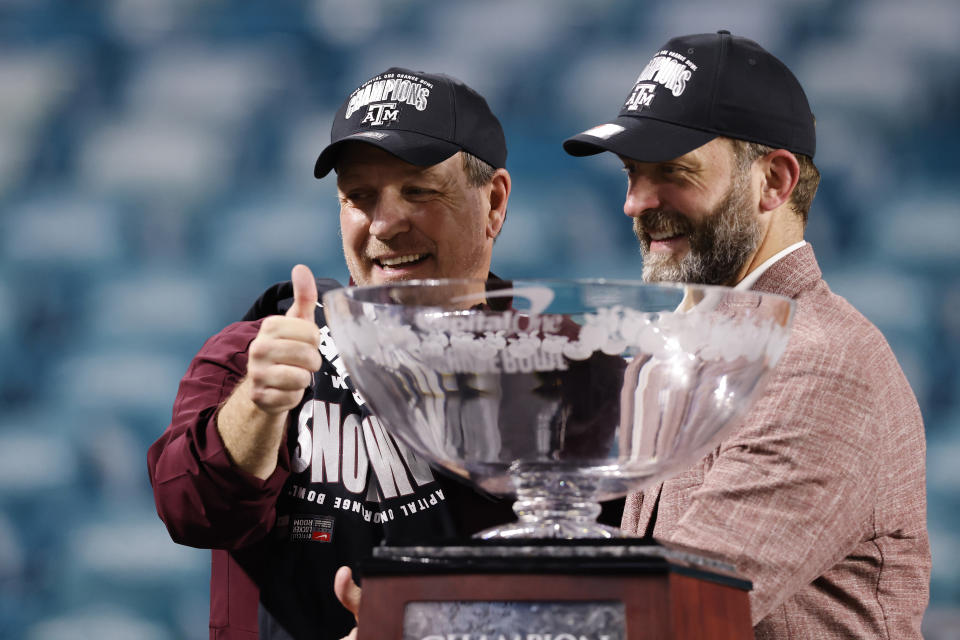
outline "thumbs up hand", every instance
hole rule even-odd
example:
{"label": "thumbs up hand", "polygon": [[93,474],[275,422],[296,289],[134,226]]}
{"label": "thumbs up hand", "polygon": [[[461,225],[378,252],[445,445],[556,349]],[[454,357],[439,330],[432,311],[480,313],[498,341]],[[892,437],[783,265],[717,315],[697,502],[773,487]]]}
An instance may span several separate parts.
{"label": "thumbs up hand", "polygon": [[308,321],[315,326],[315,310],[318,300],[318,293],[314,276],[307,266],[298,263],[291,271],[291,277],[294,293],[294,303],[286,313],[286,317],[294,317]]}
{"label": "thumbs up hand", "polygon": [[294,303],[285,315],[269,316],[263,320],[257,336],[250,345],[247,370],[250,398],[259,409],[268,414],[275,415],[290,410],[300,402],[305,388],[310,385],[312,373],[321,367],[322,359],[318,350],[321,334],[314,320],[318,294],[314,277],[309,268],[304,265],[296,265],[291,272],[294,294]]}

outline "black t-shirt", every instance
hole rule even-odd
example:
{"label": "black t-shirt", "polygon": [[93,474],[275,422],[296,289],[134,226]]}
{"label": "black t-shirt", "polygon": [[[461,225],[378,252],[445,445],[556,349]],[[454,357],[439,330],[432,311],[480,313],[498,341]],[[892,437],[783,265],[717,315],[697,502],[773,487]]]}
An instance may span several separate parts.
{"label": "black t-shirt", "polygon": [[[277,503],[277,523],[267,538],[246,550],[233,552],[234,557],[250,574],[260,589],[260,640],[320,638],[340,639],[354,626],[353,616],[337,601],[332,588],[336,568],[346,564],[354,569],[379,544],[429,544],[465,538],[484,528],[513,520],[510,503],[481,493],[431,467],[404,444],[390,436],[353,389],[325,323],[322,308],[317,308],[316,320],[325,338],[320,346],[324,364],[289,420],[287,442],[292,470]],[[264,292],[243,319],[254,320],[284,312],[292,305],[292,286],[289,282],[276,285]],[[339,286],[334,280],[317,280],[319,294]]]}

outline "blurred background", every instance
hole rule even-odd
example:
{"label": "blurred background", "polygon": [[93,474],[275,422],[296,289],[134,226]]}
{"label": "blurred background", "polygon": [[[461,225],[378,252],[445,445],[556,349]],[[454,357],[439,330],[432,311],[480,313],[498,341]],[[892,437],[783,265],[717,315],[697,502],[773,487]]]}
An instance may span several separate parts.
{"label": "blurred background", "polygon": [[932,601],[924,626],[927,639],[960,638],[960,195],[957,185],[960,162],[960,4],[953,0],[743,0],[739,1],[493,0],[479,2],[400,0],[0,0],[0,490],[0,639],[199,639],[207,637],[209,553],[174,545],[155,513],[145,465],[145,450],[165,429],[179,378],[204,339],[243,314],[255,297],[298,262],[345,283],[333,180],[313,180],[313,161],[328,139],[331,117],[348,92],[368,77],[393,65],[457,75],[485,95],[507,131],[514,188],[505,233],[495,246],[494,269],[502,275],[639,278],[641,257],[621,207],[626,182],[613,155],[574,160],[560,150],[563,138],[614,117],[640,69],[669,36],[726,28],[757,40],[791,67],[804,85],[818,120],[818,164],[824,176],[807,229],[829,283],[884,331],[916,391],[927,426],[929,519],[934,558]]}

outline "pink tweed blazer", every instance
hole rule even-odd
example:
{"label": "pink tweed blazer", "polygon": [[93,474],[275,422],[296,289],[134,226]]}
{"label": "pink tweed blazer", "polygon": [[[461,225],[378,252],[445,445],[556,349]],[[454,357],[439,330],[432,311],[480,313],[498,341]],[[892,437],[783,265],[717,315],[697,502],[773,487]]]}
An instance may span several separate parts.
{"label": "pink tweed blazer", "polygon": [[[752,289],[786,295],[798,303],[790,342],[763,394],[734,435],[694,466],[674,478],[628,498],[622,522],[625,530],[709,551],[728,558],[754,585],[750,597],[755,638],[819,640],[854,638],[901,640],[921,639],[920,624],[928,601],[930,556],[926,525],[924,429],[917,402],[890,348],[878,330],[825,284],[809,243],[778,261],[759,279]],[[648,530],[655,503],[659,503],[653,531]]]}

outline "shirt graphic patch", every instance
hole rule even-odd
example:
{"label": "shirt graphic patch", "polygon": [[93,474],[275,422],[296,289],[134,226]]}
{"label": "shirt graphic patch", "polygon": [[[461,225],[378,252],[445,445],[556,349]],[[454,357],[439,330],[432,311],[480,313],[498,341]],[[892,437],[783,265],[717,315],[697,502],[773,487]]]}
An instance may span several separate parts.
{"label": "shirt graphic patch", "polygon": [[334,517],[328,516],[319,516],[307,514],[307,515],[293,515],[290,530],[290,541],[332,542],[335,521]]}

